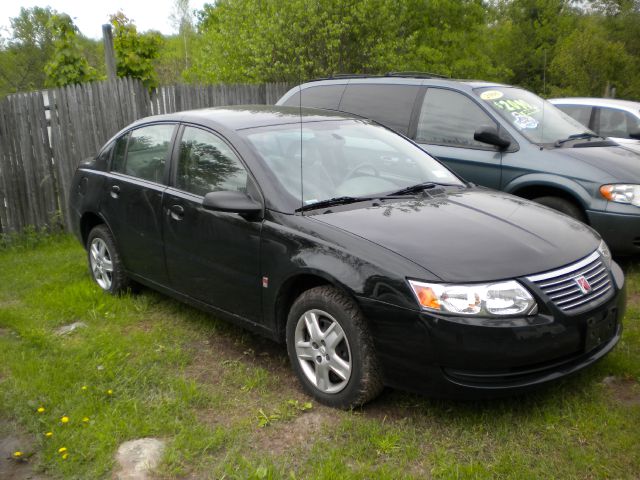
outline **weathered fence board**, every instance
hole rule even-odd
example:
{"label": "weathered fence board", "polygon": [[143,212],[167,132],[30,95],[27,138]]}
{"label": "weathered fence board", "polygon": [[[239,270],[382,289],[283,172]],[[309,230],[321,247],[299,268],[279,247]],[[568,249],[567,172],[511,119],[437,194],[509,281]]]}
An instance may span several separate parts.
{"label": "weathered fence board", "polygon": [[0,101],[0,233],[19,232],[29,225],[39,229],[54,226],[61,214],[66,228],[70,226],[67,197],[75,168],[82,159],[94,155],[107,140],[121,129],[139,118],[185,110],[227,105],[250,104],[273,104],[292,86],[284,83],[262,84],[175,85],[160,87],[150,94],[140,81],[127,78],[113,80],[72,86],[39,92],[12,95]]}

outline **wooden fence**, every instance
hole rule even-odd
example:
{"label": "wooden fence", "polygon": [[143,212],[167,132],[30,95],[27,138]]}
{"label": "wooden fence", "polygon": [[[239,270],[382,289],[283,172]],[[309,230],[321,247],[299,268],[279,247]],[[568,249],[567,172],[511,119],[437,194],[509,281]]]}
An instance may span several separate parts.
{"label": "wooden fence", "polygon": [[246,104],[273,104],[292,86],[287,84],[180,85],[160,87],[150,95],[140,81],[124,78],[111,81],[96,82],[37,92],[12,95],[0,101],[0,233],[19,232],[29,225],[39,229],[63,223],[68,229],[67,194],[75,168],[81,160],[94,154],[116,132],[135,120],[146,116],[212,106]]}

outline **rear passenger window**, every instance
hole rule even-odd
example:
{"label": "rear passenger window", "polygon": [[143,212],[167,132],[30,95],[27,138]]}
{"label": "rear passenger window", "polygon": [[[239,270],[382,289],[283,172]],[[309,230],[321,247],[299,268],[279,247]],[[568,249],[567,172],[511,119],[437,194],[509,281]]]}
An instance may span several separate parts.
{"label": "rear passenger window", "polygon": [[[343,93],[347,84],[340,85],[332,85],[312,87],[302,90],[302,106],[307,107],[337,110]],[[296,107],[300,105],[300,93],[296,91],[283,105]]]}
{"label": "rear passenger window", "polygon": [[126,150],[129,133],[117,138],[114,154],[111,165],[111,171],[119,172],[120,173],[124,173],[124,169]]}
{"label": "rear passenger window", "polygon": [[416,85],[380,84],[349,84],[346,89],[339,107],[341,111],[352,113],[372,119],[407,136],[414,105],[420,86]]}
{"label": "rear passenger window", "polygon": [[163,124],[161,125],[153,125],[137,129],[131,132],[127,150],[126,159],[124,167],[124,173],[138,178],[160,183],[162,182],[165,164],[169,153],[174,125]]}
{"label": "rear passenger window", "polygon": [[180,146],[180,153],[176,183],[177,188],[192,193],[203,196],[210,192],[224,190],[247,192],[247,182],[248,176],[246,171],[236,155],[224,141],[212,133],[192,127],[185,127]]}
{"label": "rear passenger window", "polygon": [[476,103],[462,94],[450,90],[435,88],[429,88],[426,93],[421,110],[417,128],[416,141],[423,143],[458,146],[462,147],[484,149],[495,149],[486,143],[478,142],[474,139],[475,130],[481,126],[497,126],[496,122],[491,119]]}
{"label": "rear passenger window", "polygon": [[558,108],[588,128],[590,122],[592,107],[584,105],[557,105]]}

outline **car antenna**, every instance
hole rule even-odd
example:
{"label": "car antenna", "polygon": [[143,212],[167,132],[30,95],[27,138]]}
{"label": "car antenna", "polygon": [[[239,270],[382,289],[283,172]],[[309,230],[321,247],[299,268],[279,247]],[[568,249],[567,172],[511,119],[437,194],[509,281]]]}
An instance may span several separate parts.
{"label": "car antenna", "polygon": [[[299,109],[300,131],[300,181],[301,197],[300,199],[302,208],[304,205],[303,170],[303,138],[302,115],[302,87],[301,89],[302,81],[302,67],[299,71],[299,80],[298,84],[299,94]],[[304,210],[301,210],[301,211],[304,216]],[[300,68],[302,63],[300,61]]]}

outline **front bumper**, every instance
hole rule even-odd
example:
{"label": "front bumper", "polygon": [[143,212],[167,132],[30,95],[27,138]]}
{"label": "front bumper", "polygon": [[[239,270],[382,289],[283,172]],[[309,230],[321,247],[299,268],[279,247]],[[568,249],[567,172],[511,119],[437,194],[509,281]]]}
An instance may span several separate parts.
{"label": "front bumper", "polygon": [[628,205],[616,205],[616,207],[621,208],[627,207],[626,210],[634,211],[638,210],[637,214],[621,213],[609,211],[605,212],[601,211],[587,211],[589,223],[603,238],[615,255],[636,255],[640,254],[640,208]]}
{"label": "front bumper", "polygon": [[623,271],[614,263],[612,272],[614,287],[613,293],[606,301],[595,308],[576,314],[567,315],[539,297],[541,313],[525,319],[515,319],[514,326],[496,326],[488,322],[484,324],[466,324],[450,321],[445,317],[395,307],[370,300],[360,299],[363,312],[370,322],[378,356],[382,364],[385,383],[389,386],[437,397],[458,398],[482,398],[514,393],[536,387],[569,375],[589,366],[610,352],[620,339],[626,299]]}

